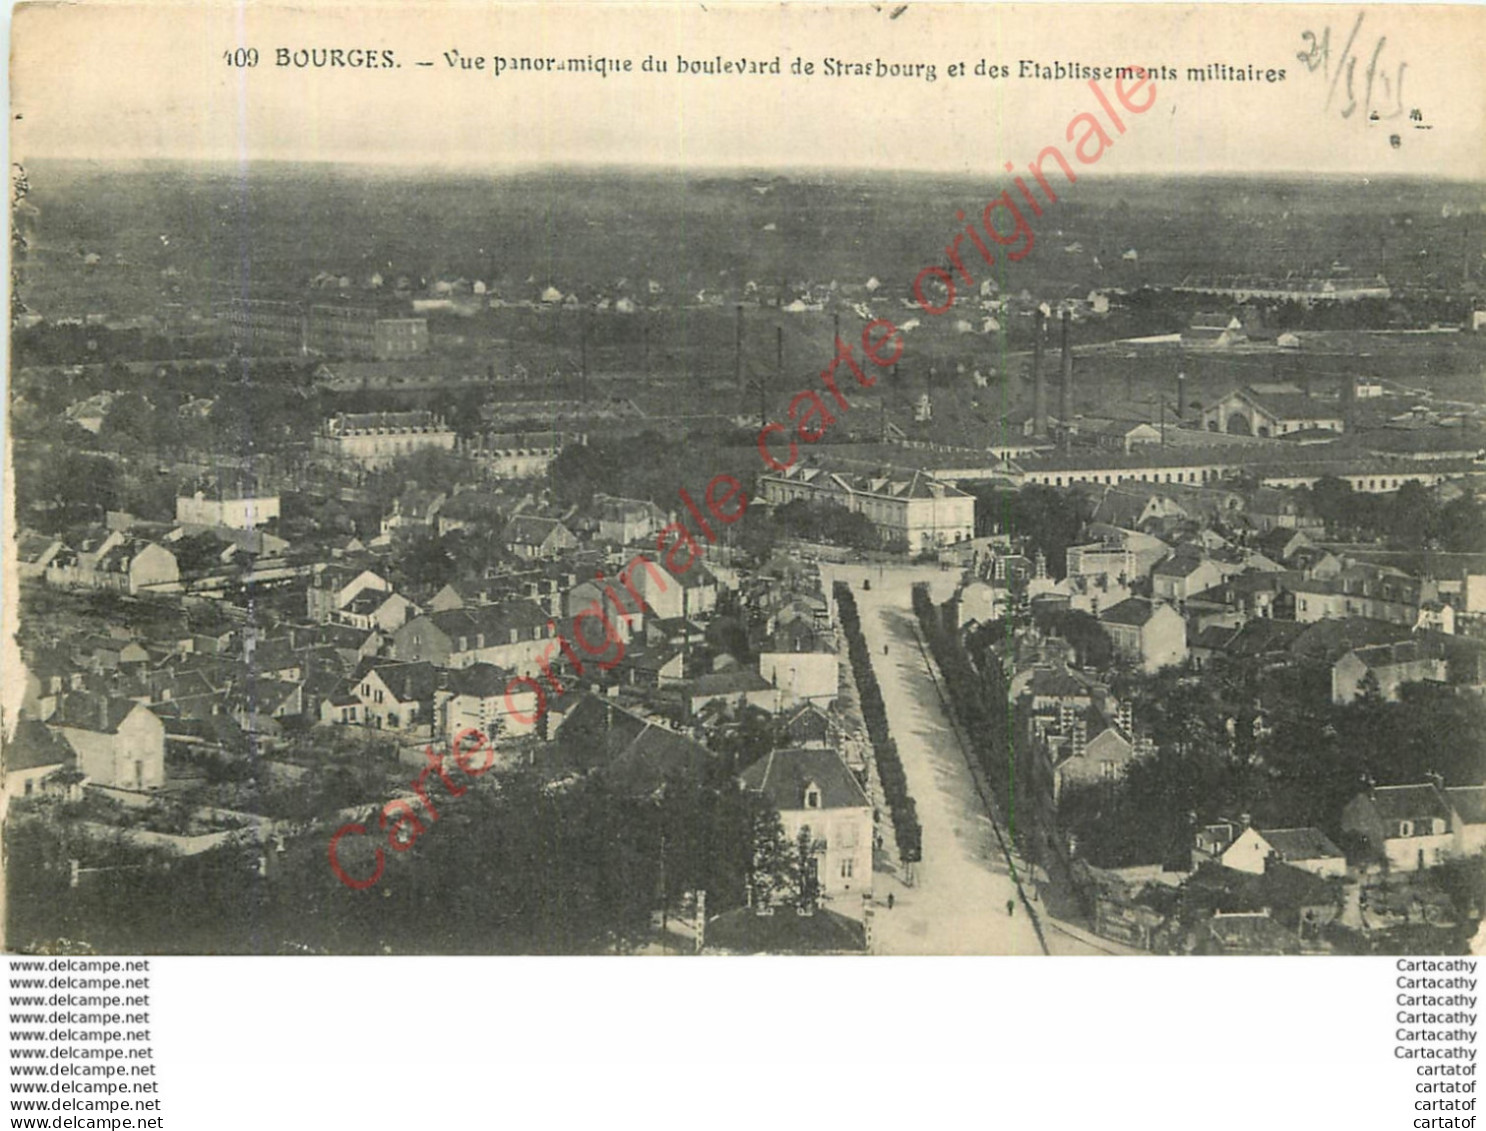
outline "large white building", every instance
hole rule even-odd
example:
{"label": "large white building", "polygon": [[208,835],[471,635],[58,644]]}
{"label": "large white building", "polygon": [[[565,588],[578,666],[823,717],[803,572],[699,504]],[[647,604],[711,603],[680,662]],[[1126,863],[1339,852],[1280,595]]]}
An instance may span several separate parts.
{"label": "large white building", "polygon": [[975,497],[950,483],[940,481],[919,470],[900,475],[867,475],[830,471],[823,468],[796,465],[781,474],[763,476],[760,480],[764,500],[776,506],[796,500],[831,502],[866,516],[876,529],[883,544],[917,552],[972,539],[975,527]]}
{"label": "large white building", "polygon": [[776,750],[744,770],[740,777],[745,788],[762,795],[778,810],[786,841],[792,846],[802,841],[808,846],[808,868],[820,894],[830,897],[872,891],[873,807],[868,795],[834,749],[800,749]]}
{"label": "large white building", "polygon": [[245,529],[254,529],[280,517],[280,496],[274,495],[234,494],[226,491],[215,497],[199,491],[193,495],[176,497],[176,523],[184,525],[196,525]]}
{"label": "large white building", "polygon": [[1285,384],[1249,385],[1232,391],[1203,410],[1201,417],[1203,427],[1206,431],[1268,438],[1310,431],[1343,432],[1345,428],[1342,407],[1338,402],[1313,399],[1296,386]]}
{"label": "large white building", "polygon": [[426,410],[392,413],[337,414],[326,422],[315,442],[319,451],[372,468],[383,466],[402,456],[430,448],[453,451],[457,434],[446,425],[443,419]]}

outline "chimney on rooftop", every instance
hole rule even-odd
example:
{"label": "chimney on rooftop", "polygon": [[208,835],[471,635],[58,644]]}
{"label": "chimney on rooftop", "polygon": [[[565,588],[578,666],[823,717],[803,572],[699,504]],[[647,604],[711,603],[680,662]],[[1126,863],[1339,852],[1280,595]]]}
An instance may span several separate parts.
{"label": "chimney on rooftop", "polygon": [[1047,434],[1047,399],[1043,371],[1043,329],[1044,315],[1040,307],[1034,313],[1034,353],[1033,358],[1034,438],[1045,438]]}

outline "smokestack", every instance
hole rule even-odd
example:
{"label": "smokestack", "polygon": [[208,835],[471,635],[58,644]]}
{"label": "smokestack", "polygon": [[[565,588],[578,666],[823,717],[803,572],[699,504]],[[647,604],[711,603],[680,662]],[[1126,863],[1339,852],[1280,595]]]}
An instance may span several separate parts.
{"label": "smokestack", "polygon": [[1355,427],[1355,420],[1356,382],[1353,376],[1349,375],[1344,377],[1341,393],[1343,424],[1343,431],[1353,431]]}
{"label": "smokestack", "polygon": [[1186,374],[1179,371],[1176,378],[1177,399],[1176,412],[1177,421],[1179,425],[1184,421],[1186,401]]}
{"label": "smokestack", "polygon": [[1040,308],[1034,313],[1034,356],[1033,361],[1034,403],[1034,438],[1045,438],[1047,434],[1047,399],[1043,371],[1043,328],[1044,314]]}
{"label": "smokestack", "polygon": [[742,357],[744,328],[744,308],[740,302],[736,305],[735,328],[735,383],[738,388],[743,388],[743,361]]}
{"label": "smokestack", "polygon": [[1070,311],[1065,308],[1061,313],[1061,376],[1060,399],[1060,417],[1065,436],[1068,435],[1073,415],[1073,399],[1072,395],[1073,365],[1069,336],[1071,317]]}

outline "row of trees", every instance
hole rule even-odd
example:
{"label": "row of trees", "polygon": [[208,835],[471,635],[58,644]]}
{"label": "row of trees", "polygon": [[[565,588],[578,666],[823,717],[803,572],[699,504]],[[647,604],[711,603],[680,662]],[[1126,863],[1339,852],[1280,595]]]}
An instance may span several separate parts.
{"label": "row of trees", "polygon": [[989,784],[1007,814],[1008,832],[1019,846],[1030,842],[1033,808],[1028,802],[1030,792],[1015,763],[1016,745],[1012,739],[1003,672],[988,652],[984,673],[978,671],[959,638],[954,617],[933,603],[927,584],[919,583],[912,588],[913,609],[945,684],[945,692]]}
{"label": "row of trees", "polygon": [[1486,511],[1473,494],[1465,494],[1441,505],[1433,492],[1416,482],[1406,482],[1395,492],[1381,494],[1355,491],[1349,482],[1333,477],[1321,478],[1307,493],[1311,504],[1333,535],[1346,538],[1382,539],[1403,549],[1436,548],[1452,552],[1486,552]]}
{"label": "row of trees", "polygon": [[851,511],[837,503],[794,500],[777,508],[771,518],[783,535],[800,539],[824,542],[858,550],[878,549],[881,543],[875,527],[865,514]]}
{"label": "row of trees", "polygon": [[832,589],[847,642],[849,656],[859,692],[863,716],[873,748],[877,769],[890,810],[900,857],[906,863],[915,863],[922,859],[922,829],[916,814],[916,805],[908,790],[906,775],[895,743],[890,737],[884,704],[861,626],[860,617],[853,594],[845,583],[837,581]]}
{"label": "row of trees", "polygon": [[1172,668],[1152,675],[1123,672],[1111,688],[1117,696],[1132,702],[1136,724],[1154,741],[1155,753],[1133,761],[1119,781],[1065,789],[1058,803],[1058,826],[1077,840],[1079,855],[1094,865],[1113,867],[1180,860],[1191,847],[1194,825],[1247,813],[1265,827],[1316,826],[1348,848],[1340,822],[1342,808],[1371,782],[1380,785],[1414,784],[1437,772],[1447,785],[1479,784],[1486,764],[1486,703],[1440,684],[1405,684],[1397,701],[1386,701],[1374,686],[1350,705],[1331,704],[1329,671],[1323,663],[1300,663],[1270,670],[1252,662],[1236,661],[1209,665],[1199,682]]}

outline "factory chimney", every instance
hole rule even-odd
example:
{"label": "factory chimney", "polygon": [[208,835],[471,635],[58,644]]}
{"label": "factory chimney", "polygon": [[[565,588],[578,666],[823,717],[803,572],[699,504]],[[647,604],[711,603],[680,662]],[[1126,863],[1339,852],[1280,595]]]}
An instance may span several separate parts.
{"label": "factory chimney", "polygon": [[1041,439],[1047,437],[1047,395],[1044,381],[1043,366],[1043,333],[1044,313],[1040,307],[1034,314],[1034,355],[1033,359],[1034,407],[1034,437]]}
{"label": "factory chimney", "polygon": [[1179,371],[1176,378],[1176,417],[1179,428],[1184,421],[1186,401],[1186,384],[1187,378],[1184,372]]}
{"label": "factory chimney", "polygon": [[1069,310],[1065,308],[1061,313],[1061,375],[1060,398],[1060,421],[1065,437],[1071,435],[1073,408],[1072,384],[1073,380],[1073,362],[1069,338],[1071,315]]}

